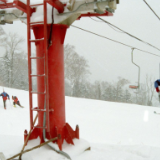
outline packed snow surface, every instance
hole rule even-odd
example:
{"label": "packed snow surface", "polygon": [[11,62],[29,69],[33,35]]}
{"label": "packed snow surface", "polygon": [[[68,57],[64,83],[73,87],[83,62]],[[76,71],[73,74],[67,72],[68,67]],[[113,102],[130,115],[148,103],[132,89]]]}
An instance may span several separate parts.
{"label": "packed snow surface", "polygon": [[[75,139],[74,141],[77,145],[66,147],[65,150],[72,153],[72,160],[160,160],[160,115],[154,114],[154,110],[160,113],[160,109],[155,107],[150,107],[130,104],[109,102],[96,100],[78,98],[66,97],[66,121],[74,128],[78,124],[80,128],[80,141]],[[0,151],[4,154],[6,159],[20,152],[24,143],[23,133],[25,129],[29,130],[29,99],[27,91],[17,90],[16,89],[4,88],[7,93],[11,96],[14,95],[18,97],[21,103],[25,108],[18,107],[14,108],[11,101],[7,100],[7,110],[4,111],[2,99],[0,102]],[[44,146],[34,150],[23,155],[22,160],[63,160],[67,158],[55,152],[49,146]],[[36,139],[29,142],[26,148],[27,149],[31,148],[39,143],[39,139]],[[91,150],[80,153],[77,153],[82,145],[87,147],[88,143],[91,148]],[[36,107],[36,95],[34,98],[34,104]],[[4,90],[0,87],[1,92]],[[79,145],[78,149],[75,147]]]}

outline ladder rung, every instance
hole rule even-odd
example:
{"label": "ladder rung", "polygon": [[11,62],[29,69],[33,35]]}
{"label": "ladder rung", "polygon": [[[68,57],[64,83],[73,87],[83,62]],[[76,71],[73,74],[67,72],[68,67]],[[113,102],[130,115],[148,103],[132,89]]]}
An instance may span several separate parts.
{"label": "ladder rung", "polygon": [[44,57],[29,57],[32,59],[44,59]]}
{"label": "ladder rung", "polygon": [[32,75],[32,74],[29,76],[36,77],[42,77],[47,76],[45,74],[41,75]]}
{"label": "ladder rung", "polygon": [[46,94],[46,92],[37,92],[31,91],[32,94]]}
{"label": "ladder rung", "polygon": [[47,127],[35,126],[35,128],[39,128],[46,129]]}
{"label": "ladder rung", "polygon": [[44,4],[42,3],[38,4],[34,4],[30,5],[30,7],[39,6]]}
{"label": "ladder rung", "polygon": [[39,21],[35,22],[30,22],[30,25],[40,24],[44,24],[44,21]]}
{"label": "ladder rung", "polygon": [[[46,112],[46,109],[40,109],[37,107],[31,109],[34,111],[37,111]],[[55,110],[51,109],[50,108],[49,112],[53,112]]]}
{"label": "ladder rung", "polygon": [[29,41],[32,42],[44,41],[44,38],[40,39],[32,40]]}
{"label": "ladder rung", "polygon": [[46,112],[46,109],[40,109],[37,107],[31,109],[34,111],[39,111]]}

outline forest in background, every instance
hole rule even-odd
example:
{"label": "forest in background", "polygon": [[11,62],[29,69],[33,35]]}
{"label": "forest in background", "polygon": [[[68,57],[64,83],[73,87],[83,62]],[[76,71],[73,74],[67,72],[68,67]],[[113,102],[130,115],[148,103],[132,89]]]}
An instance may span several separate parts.
{"label": "forest in background", "polygon": [[[122,77],[118,77],[118,79],[113,82],[104,81],[100,81],[90,82],[89,79],[90,74],[90,70],[88,62],[84,57],[79,55],[76,51],[74,46],[68,44],[64,46],[64,55],[65,77],[65,96],[79,97],[93,99],[108,101],[116,102],[133,103],[141,105],[145,105],[152,106],[154,105],[153,100],[158,102],[157,95],[155,92],[154,85],[155,78],[148,75],[146,75],[144,83],[141,83],[139,89],[130,89],[129,87],[130,81]],[[24,38],[19,36],[15,33],[7,35],[0,27],[0,45],[4,53],[1,54],[0,61],[0,85],[6,87],[28,90],[28,56],[26,51],[21,47],[24,42]],[[32,73],[36,74],[36,60],[32,62]],[[36,78],[33,78],[33,89],[36,90]]]}

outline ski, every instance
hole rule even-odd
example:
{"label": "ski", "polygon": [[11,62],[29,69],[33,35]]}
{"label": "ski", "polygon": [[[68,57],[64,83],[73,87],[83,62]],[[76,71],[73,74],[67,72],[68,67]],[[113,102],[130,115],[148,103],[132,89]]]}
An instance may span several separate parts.
{"label": "ski", "polygon": [[24,108],[26,107],[22,106],[14,106],[13,104],[13,108],[19,108],[17,107]]}

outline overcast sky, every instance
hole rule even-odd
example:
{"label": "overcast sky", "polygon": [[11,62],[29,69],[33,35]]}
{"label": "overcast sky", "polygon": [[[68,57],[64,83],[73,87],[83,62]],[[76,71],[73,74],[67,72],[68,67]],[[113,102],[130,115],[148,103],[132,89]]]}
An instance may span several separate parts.
{"label": "overcast sky", "polygon": [[[131,63],[131,49],[103,38],[93,35],[72,27],[70,27],[67,32],[65,40],[65,44],[74,45],[78,54],[84,56],[87,60],[89,64],[91,73],[92,73],[89,78],[92,82],[96,80],[110,81],[116,81],[118,77],[123,77],[130,80],[132,85],[137,83],[138,77],[138,68]],[[147,42],[152,44],[158,48],[160,48],[160,22],[156,16],[152,12],[142,0],[120,0],[120,4],[118,5],[116,10],[113,16],[109,17],[101,17],[120,28]],[[160,51],[150,47],[130,37],[123,33],[118,32],[114,30],[109,26],[105,23],[101,22],[96,18],[82,18],[79,20],[75,21],[73,25],[77,26],[82,28],[96,33],[118,41],[137,48],[151,52],[160,56]],[[159,68],[160,58],[146,53],[135,50],[134,53],[134,62],[141,67],[141,83],[144,82],[146,74],[153,76],[155,79],[159,78]],[[26,25],[15,21],[13,25],[8,25],[2,26],[6,33],[12,32],[16,32],[27,39],[27,29]],[[160,2],[157,0],[146,0],[159,16],[160,16]],[[27,44],[25,44],[23,48],[27,48]],[[95,19],[96,21],[92,20]]]}

